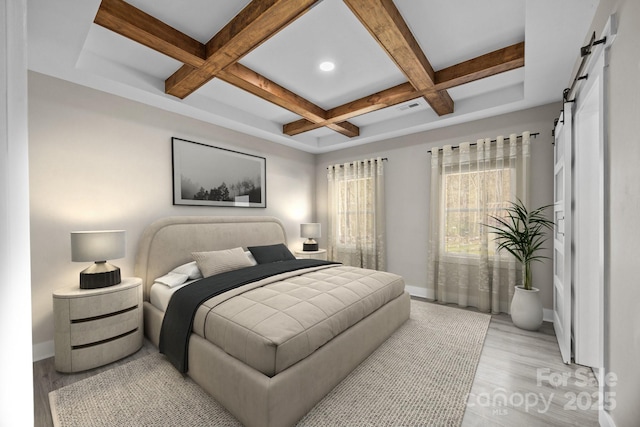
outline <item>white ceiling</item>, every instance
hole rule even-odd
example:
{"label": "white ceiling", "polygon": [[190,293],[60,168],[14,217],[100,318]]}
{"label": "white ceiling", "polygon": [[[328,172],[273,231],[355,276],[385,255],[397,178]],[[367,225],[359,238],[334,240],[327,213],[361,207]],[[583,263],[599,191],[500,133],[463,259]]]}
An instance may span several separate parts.
{"label": "white ceiling", "polygon": [[[300,119],[297,115],[258,98],[218,79],[214,79],[183,100],[164,93],[164,80],[183,64],[92,23],[101,0],[28,0],[29,69],[236,130],[313,153],[325,152],[537,106],[561,100],[562,90],[570,84],[571,73],[599,0],[396,0],[394,1],[435,71],[525,40],[525,67],[449,89],[449,94],[455,102],[455,113],[438,117],[422,98],[354,118],[349,121],[360,127],[360,135],[352,139],[325,128],[290,137],[282,133],[282,125]],[[240,63],[325,109],[329,109],[405,82],[406,78],[341,0],[322,0],[308,12],[241,59]],[[131,4],[201,42],[205,43],[243,8],[250,0],[217,1],[203,0],[128,0]],[[320,72],[317,65],[327,59],[336,63],[336,69],[328,73]]]}

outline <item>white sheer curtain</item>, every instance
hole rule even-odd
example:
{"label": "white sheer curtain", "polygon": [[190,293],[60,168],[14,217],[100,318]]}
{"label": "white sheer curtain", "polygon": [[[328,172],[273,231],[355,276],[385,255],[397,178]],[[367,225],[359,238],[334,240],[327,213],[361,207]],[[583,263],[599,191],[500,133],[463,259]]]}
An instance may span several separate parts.
{"label": "white sheer curtain", "polygon": [[328,259],[348,265],[379,270],[386,270],[385,235],[384,174],[383,159],[378,158],[348,163],[332,165],[328,169]]}
{"label": "white sheer curtain", "polygon": [[456,303],[462,307],[473,306],[482,311],[508,312],[515,285],[521,282],[520,267],[511,255],[504,251],[496,252],[492,232],[483,224],[490,224],[490,216],[502,216],[509,201],[521,200],[528,206],[529,149],[530,133],[524,132],[519,142],[517,134],[511,134],[507,142],[500,135],[493,144],[490,139],[478,140],[475,146],[464,142],[456,150],[449,145],[431,150],[431,175],[429,233],[428,276],[427,283],[428,295],[443,303]]}

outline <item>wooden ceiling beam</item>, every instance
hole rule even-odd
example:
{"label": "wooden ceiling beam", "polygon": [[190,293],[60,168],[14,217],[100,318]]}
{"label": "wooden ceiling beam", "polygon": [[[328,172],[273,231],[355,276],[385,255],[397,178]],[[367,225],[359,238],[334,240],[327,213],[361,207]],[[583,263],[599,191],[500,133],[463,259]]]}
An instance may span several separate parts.
{"label": "wooden ceiling beam", "polygon": [[392,0],[343,0],[379,44],[386,52],[404,74],[417,91],[426,91],[424,97],[434,111],[439,115],[449,114],[453,112],[454,102],[445,90],[433,90],[435,83],[435,72],[406,23]]}
{"label": "wooden ceiling beam", "polygon": [[335,123],[329,123],[325,126],[348,137],[354,137],[359,136],[360,132],[359,127],[347,121]]}
{"label": "wooden ceiling beam", "polygon": [[326,116],[326,111],[310,102],[239,63],[234,63],[219,73],[218,77],[222,80],[248,92],[306,118],[312,121],[319,122],[325,120]]}
{"label": "wooden ceiling beam", "polygon": [[[223,70],[218,74],[219,78],[237,87],[279,106],[297,114],[314,123],[325,121],[327,114],[325,110],[250,69],[238,63],[234,63]],[[350,137],[359,136],[359,128],[352,124],[339,119],[331,123],[327,123],[328,127],[346,136]]]}
{"label": "wooden ceiling beam", "polygon": [[112,31],[164,54],[190,66],[197,67],[203,65],[205,61],[206,49],[205,45],[155,18],[121,0],[102,0],[94,21],[95,23]]}
{"label": "wooden ceiling beam", "polygon": [[[97,24],[186,64],[173,76],[179,79],[183,77],[188,78],[189,73],[197,72],[197,67],[204,65],[206,46],[140,10],[120,0],[103,0],[94,21]],[[301,116],[313,123],[325,120],[327,114],[325,110],[238,63],[233,63],[218,73],[217,77],[231,84]],[[340,119],[326,125],[328,127],[348,137],[359,136],[359,127]]]}
{"label": "wooden ceiling beam", "polygon": [[177,71],[165,81],[165,92],[180,98],[184,98],[215,77],[220,71],[239,60],[262,43],[295,20],[311,8],[318,0],[253,0],[206,44],[206,59],[203,65],[196,67],[186,64]]}
{"label": "wooden ceiling beam", "polygon": [[420,97],[420,93],[416,92],[412,85],[408,82],[353,101],[327,111],[327,119],[323,121],[315,122],[303,119],[283,125],[283,132],[287,135],[292,136],[338,122],[354,117],[381,109]]}
{"label": "wooden ceiling beam", "polygon": [[518,68],[523,67],[525,59],[525,42],[521,42],[486,54],[441,70],[435,73],[435,85],[436,89],[446,89],[498,74]]}
{"label": "wooden ceiling beam", "polygon": [[[426,92],[447,89],[524,66],[524,41],[516,44],[503,48],[441,70],[434,73],[436,85]],[[324,126],[334,122],[345,120],[367,113],[405,102],[425,95],[425,91],[416,91],[410,83],[405,83],[400,85],[328,110],[326,120],[317,123],[303,119],[283,125],[283,133],[292,136]]]}

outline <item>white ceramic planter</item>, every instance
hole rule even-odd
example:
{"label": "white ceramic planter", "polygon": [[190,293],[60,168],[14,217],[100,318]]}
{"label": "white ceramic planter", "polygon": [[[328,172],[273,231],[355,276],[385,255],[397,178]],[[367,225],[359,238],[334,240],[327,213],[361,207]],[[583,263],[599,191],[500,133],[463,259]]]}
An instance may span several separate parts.
{"label": "white ceramic planter", "polygon": [[543,322],[543,310],[538,288],[533,288],[530,290],[526,290],[521,286],[516,286],[514,295],[511,304],[511,315],[513,323],[518,327],[522,329],[535,331],[539,329]]}

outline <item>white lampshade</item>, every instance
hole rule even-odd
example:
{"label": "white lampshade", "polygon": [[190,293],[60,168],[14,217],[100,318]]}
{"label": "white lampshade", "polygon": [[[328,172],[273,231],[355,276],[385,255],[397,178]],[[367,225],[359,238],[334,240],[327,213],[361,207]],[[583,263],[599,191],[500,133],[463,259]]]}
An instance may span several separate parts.
{"label": "white lampshade", "polygon": [[91,266],[80,272],[80,289],[90,289],[101,288],[116,285],[121,283],[121,276],[119,267],[109,264],[107,260],[122,258],[125,256],[125,230],[108,230],[106,231],[85,231],[71,232],[71,241],[72,261],[77,262],[95,262]]}
{"label": "white lampshade", "polygon": [[122,258],[125,256],[125,230],[108,230],[106,231],[83,231],[71,232],[71,241],[72,261],[77,262],[86,262],[103,261]]}
{"label": "white lampshade", "polygon": [[313,239],[321,237],[321,223],[305,223],[300,225],[300,233],[301,237]]}

